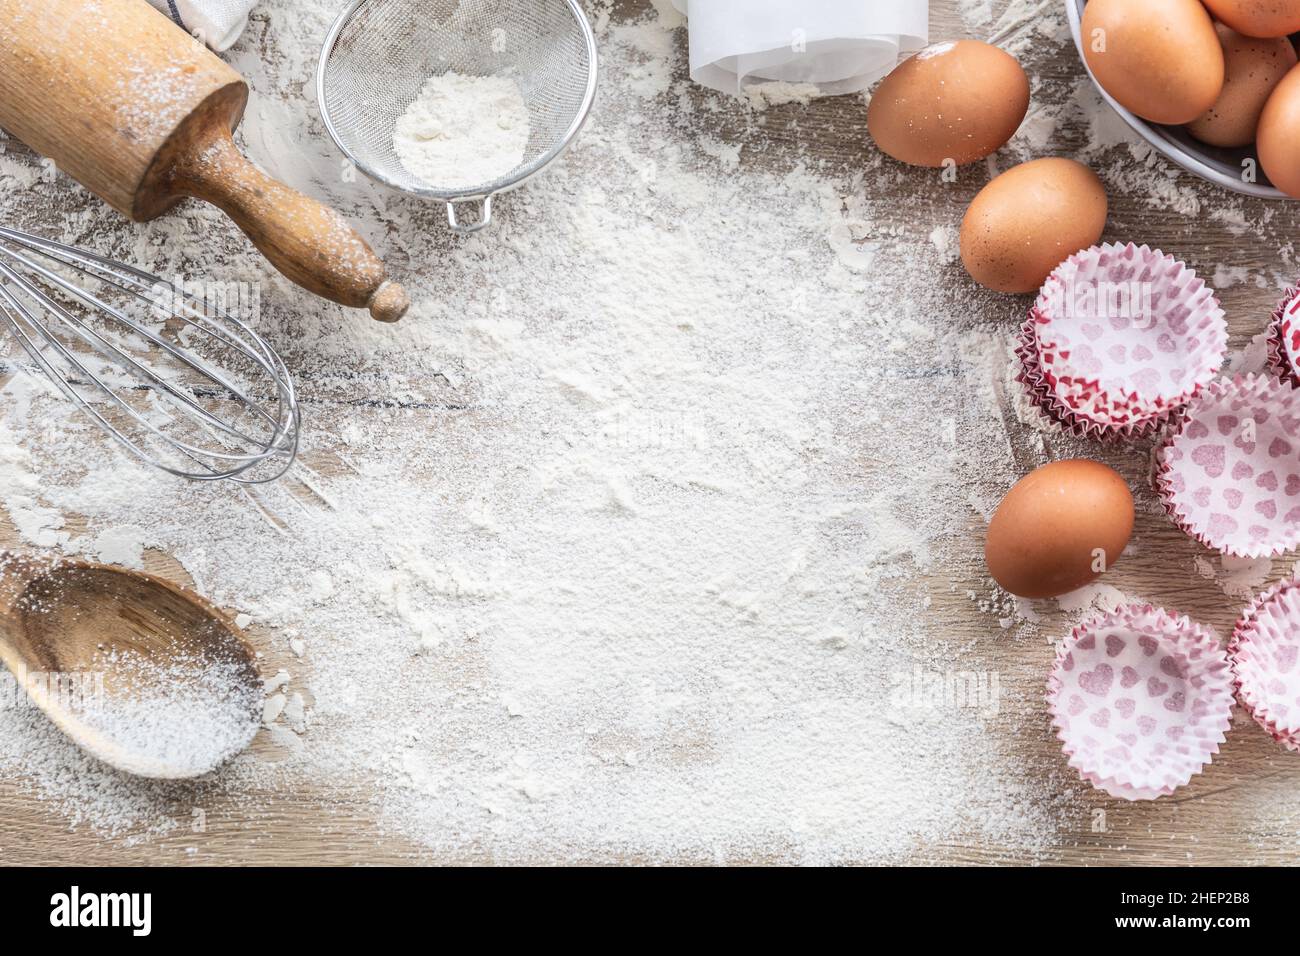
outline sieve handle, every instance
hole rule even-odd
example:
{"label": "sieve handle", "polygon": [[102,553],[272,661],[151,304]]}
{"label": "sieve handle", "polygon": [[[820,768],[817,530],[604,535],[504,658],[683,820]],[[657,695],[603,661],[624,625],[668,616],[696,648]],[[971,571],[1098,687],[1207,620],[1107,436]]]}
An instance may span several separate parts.
{"label": "sieve handle", "polygon": [[447,210],[449,225],[454,232],[461,235],[469,235],[477,232],[487,227],[491,221],[492,196],[488,195],[481,200],[481,208],[477,220],[468,224],[460,223],[456,206],[475,202],[478,200],[454,200],[447,202]]}
{"label": "sieve handle", "polygon": [[338,212],[296,191],[267,175],[239,152],[226,126],[217,123],[195,146],[174,161],[171,184],[173,191],[209,202],[224,210],[275,268],[292,281],[319,296],[352,308],[368,308],[375,319],[389,322],[399,320],[410,305],[403,287],[387,279],[385,267],[362,238]]}

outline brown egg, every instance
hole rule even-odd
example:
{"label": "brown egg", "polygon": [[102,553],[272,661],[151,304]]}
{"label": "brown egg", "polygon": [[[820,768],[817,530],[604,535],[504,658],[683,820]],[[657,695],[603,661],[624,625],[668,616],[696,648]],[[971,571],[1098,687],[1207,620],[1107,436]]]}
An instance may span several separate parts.
{"label": "brown egg", "polygon": [[1104,228],[1108,206],[1105,190],[1094,171],[1076,161],[1060,158],[1044,158],[1013,167],[994,179],[975,197],[965,215],[960,232],[960,254],[967,271],[979,284],[999,292],[1024,293],[1038,290],[1052,270],[1069,256],[1098,242]]}
{"label": "brown egg", "polygon": [[872,97],[867,116],[869,133],[883,152],[905,163],[937,168],[949,160],[959,165],[976,161],[995,151],[1009,140],[1027,114],[1030,92],[1028,79],[1016,60],[1000,49],[979,41],[963,40],[932,45],[901,64],[886,77]]}
{"label": "brown egg", "polygon": [[1216,18],[1240,33],[1250,37],[1265,38],[1283,37],[1300,31],[1300,0],[1204,0],[1205,4]]}
{"label": "brown egg", "polygon": [[1260,115],[1272,91],[1297,61],[1296,51],[1287,37],[1260,39],[1241,35],[1223,24],[1216,23],[1215,27],[1224,51],[1226,67],[1225,82],[1219,98],[1211,109],[1187,126],[1188,132],[1201,142],[1220,147],[1242,147],[1254,142]]}
{"label": "brown egg", "polygon": [[1293,68],[1276,87],[1266,104],[1259,120],[1256,145],[1261,167],[1275,186],[1292,197],[1300,198],[1300,104],[1300,66]]}
{"label": "brown egg", "polygon": [[985,550],[987,569],[1000,586],[1014,595],[1031,598],[1055,597],[1085,586],[1114,564],[1129,541],[1134,521],[1134,503],[1128,487],[1121,475],[1103,464],[1087,460],[1065,460],[1044,465],[1020,480],[1002,500],[988,527]]}
{"label": "brown egg", "polygon": [[1214,105],[1224,85],[1224,53],[1207,12],[1198,0],[1088,0],[1082,19],[1082,36],[1086,61],[1100,85],[1125,108],[1151,122],[1175,125],[1190,123]]}

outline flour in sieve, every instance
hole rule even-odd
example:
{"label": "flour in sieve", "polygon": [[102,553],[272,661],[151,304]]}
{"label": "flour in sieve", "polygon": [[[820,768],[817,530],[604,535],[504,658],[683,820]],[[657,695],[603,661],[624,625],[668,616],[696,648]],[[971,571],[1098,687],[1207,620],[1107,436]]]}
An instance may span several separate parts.
{"label": "flour in sieve", "polygon": [[506,176],[523,162],[530,134],[529,114],[521,90],[513,79],[502,76],[469,76],[451,72],[428,78],[419,95],[395,124],[394,148],[405,169],[432,187],[451,189],[486,184]]}

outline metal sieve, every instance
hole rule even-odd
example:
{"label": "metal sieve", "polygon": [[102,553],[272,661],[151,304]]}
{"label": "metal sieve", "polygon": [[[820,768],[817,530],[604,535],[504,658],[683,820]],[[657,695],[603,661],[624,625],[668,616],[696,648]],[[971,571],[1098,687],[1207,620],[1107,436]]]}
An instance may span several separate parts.
{"label": "metal sieve", "polygon": [[[461,234],[476,232],[490,223],[493,196],[516,188],[540,172],[567,148],[584,124],[594,100],[598,69],[594,32],[576,0],[351,0],[335,21],[325,41],[317,74],[317,94],[323,118],[331,137],[356,166],[372,178],[410,194],[446,202],[450,227]],[[395,152],[393,140],[396,121],[415,100],[428,77],[454,71],[469,76],[508,76],[519,85],[530,117],[530,136],[523,161],[500,179],[448,189],[426,182],[408,171]],[[475,221],[463,223],[456,208],[467,202],[481,205]]]}

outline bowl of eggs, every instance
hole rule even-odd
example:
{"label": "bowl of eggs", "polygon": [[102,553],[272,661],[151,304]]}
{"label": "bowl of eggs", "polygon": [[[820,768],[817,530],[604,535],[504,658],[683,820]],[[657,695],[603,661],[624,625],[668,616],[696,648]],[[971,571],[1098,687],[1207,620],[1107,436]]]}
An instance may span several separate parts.
{"label": "bowl of eggs", "polygon": [[1291,36],[1300,31],[1300,0],[1065,0],[1073,37],[1086,69],[1103,98],[1137,134],[1168,159],[1194,174],[1236,192],[1272,199],[1300,198],[1300,109],[1300,70]]}

